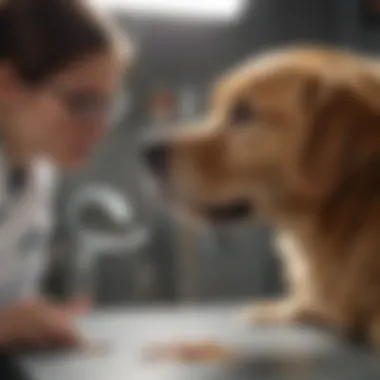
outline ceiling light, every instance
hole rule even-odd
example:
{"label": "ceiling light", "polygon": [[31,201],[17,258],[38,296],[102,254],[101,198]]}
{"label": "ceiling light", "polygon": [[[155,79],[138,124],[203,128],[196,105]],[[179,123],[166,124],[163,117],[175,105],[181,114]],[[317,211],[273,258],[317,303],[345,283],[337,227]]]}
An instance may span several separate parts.
{"label": "ceiling light", "polygon": [[248,0],[90,0],[94,3],[99,6],[113,11],[124,12],[136,15],[155,17],[186,18],[227,21],[232,21],[237,19],[243,14]]}

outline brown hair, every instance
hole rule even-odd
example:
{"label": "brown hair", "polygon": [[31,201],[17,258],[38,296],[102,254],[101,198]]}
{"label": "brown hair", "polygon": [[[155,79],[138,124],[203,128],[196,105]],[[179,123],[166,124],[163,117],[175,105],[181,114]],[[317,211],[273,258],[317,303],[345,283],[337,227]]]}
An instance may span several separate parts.
{"label": "brown hair", "polygon": [[0,4],[0,60],[9,61],[16,71],[22,81],[29,85],[37,85],[46,80],[52,75],[71,63],[79,60],[89,55],[105,52],[112,47],[114,36],[108,24],[99,18],[79,0],[3,0]]}

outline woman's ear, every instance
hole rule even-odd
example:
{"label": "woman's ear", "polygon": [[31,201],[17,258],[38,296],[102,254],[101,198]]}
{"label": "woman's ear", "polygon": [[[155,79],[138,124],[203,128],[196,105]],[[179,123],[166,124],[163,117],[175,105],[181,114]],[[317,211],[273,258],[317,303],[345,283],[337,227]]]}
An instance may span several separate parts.
{"label": "woman's ear", "polygon": [[[316,102],[314,108],[310,107],[310,118],[305,128],[304,141],[300,141],[299,162],[300,177],[304,194],[314,197],[321,197],[333,191],[344,181],[346,177],[366,163],[371,156],[380,154],[380,110],[369,103],[361,90],[352,85],[347,84],[343,85],[339,84],[335,88],[331,87],[321,96],[315,95]],[[321,91],[315,86],[315,91]]]}

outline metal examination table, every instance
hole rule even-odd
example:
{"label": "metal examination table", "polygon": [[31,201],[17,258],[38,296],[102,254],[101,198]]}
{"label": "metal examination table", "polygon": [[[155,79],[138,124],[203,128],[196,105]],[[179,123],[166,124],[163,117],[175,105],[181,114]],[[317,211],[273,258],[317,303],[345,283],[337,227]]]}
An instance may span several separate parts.
{"label": "metal examination table", "polygon": [[[89,338],[107,341],[110,347],[109,352],[100,355],[82,354],[77,352],[43,353],[23,356],[14,360],[18,368],[23,371],[29,380],[125,380],[129,379],[138,380],[247,380],[251,379],[264,380],[306,379],[315,380],[365,380],[380,379],[380,361],[372,354],[345,345],[326,332],[300,327],[247,327],[236,318],[239,307],[227,305],[208,305],[171,308],[132,308],[99,312],[78,321],[79,326]],[[160,363],[148,363],[143,360],[142,353],[145,348],[153,344],[194,339],[212,339],[241,350],[246,359],[234,364],[207,364],[199,365]]]}

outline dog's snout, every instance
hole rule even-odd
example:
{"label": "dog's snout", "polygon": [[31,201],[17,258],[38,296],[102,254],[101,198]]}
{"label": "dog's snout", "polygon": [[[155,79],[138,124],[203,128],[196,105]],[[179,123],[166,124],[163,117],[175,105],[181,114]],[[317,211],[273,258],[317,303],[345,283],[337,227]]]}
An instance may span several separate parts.
{"label": "dog's snout", "polygon": [[168,143],[162,142],[154,142],[156,143],[151,143],[147,145],[144,149],[144,155],[145,161],[149,169],[155,174],[161,177],[163,177],[167,175],[168,168],[169,164],[170,154],[170,148]]}

